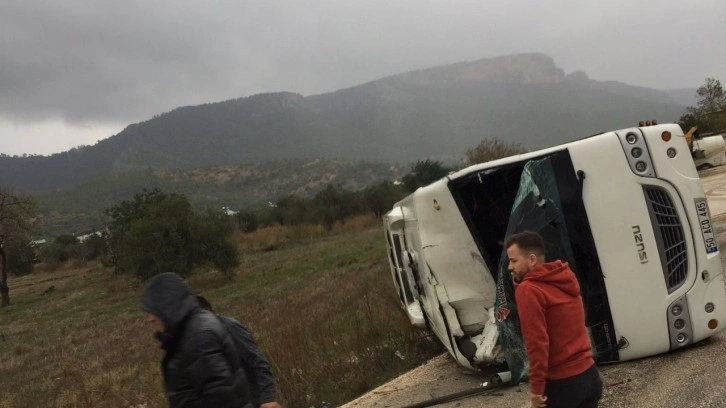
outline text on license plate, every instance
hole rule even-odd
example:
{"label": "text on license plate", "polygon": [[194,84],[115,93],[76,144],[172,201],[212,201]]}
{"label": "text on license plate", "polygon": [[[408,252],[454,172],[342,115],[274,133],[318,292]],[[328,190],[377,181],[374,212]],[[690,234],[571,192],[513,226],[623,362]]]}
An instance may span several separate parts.
{"label": "text on license plate", "polygon": [[697,212],[701,231],[704,239],[705,247],[707,253],[714,253],[718,251],[715,235],[712,227],[707,204],[706,199],[696,199],[695,202]]}

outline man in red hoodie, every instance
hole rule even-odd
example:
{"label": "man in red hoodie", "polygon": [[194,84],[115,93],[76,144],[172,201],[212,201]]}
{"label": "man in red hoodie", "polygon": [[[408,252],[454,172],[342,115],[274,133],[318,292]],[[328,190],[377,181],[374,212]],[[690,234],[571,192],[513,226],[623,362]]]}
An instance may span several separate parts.
{"label": "man in red hoodie", "polygon": [[559,260],[546,263],[544,241],[537,232],[525,231],[510,236],[504,241],[509,263],[508,267],[515,285],[515,295],[523,335],[529,360],[530,398],[532,407],[558,408],[562,407],[583,408],[597,407],[602,393],[602,380],[592,357],[591,346],[585,324],[584,310],[578,282],[568,264]]}

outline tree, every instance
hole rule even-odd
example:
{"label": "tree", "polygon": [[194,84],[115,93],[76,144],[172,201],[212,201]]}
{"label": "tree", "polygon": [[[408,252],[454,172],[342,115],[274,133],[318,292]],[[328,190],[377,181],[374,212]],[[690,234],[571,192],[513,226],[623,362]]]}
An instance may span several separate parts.
{"label": "tree", "polygon": [[504,141],[498,138],[491,139],[484,139],[475,147],[467,151],[466,155],[470,165],[482,163],[527,152],[527,149],[519,143]]}
{"label": "tree", "polygon": [[696,107],[688,107],[685,113],[681,117],[679,121],[684,129],[684,131],[693,126],[699,126],[699,132],[721,131],[726,129],[726,95],[719,80],[710,77],[706,79],[704,84],[697,89],[696,93],[699,98]]}
{"label": "tree", "polygon": [[151,205],[156,202],[164,200],[167,196],[158,189],[154,189],[150,191],[144,189],[142,193],[135,194],[132,201],[124,201],[104,211],[105,216],[110,217],[106,230],[106,238],[108,242],[107,250],[103,257],[103,263],[108,266],[112,266],[116,265],[117,255],[116,251],[120,248],[120,242],[124,237],[126,233],[136,221],[137,221],[145,216],[144,207]]}
{"label": "tree", "polygon": [[253,232],[257,230],[258,226],[258,220],[257,216],[254,212],[248,211],[240,211],[236,216],[237,225],[240,231],[245,232]]}
{"label": "tree", "polygon": [[106,241],[102,235],[96,234],[92,234],[83,241],[80,245],[79,254],[82,261],[86,261],[95,259],[102,255],[106,249]]}
{"label": "tree", "polygon": [[35,258],[35,249],[33,246],[28,244],[31,240],[27,236],[15,241],[9,242],[5,250],[7,259],[6,268],[8,272],[16,276],[20,276],[28,274],[33,271]]}
{"label": "tree", "polygon": [[411,192],[415,191],[418,188],[429,184],[447,175],[451,171],[440,162],[427,159],[422,161],[418,161],[411,166],[411,172],[403,177],[403,183],[406,189]]}
{"label": "tree", "polygon": [[15,193],[7,189],[0,189],[0,266],[1,270],[0,287],[0,294],[2,297],[1,307],[10,305],[9,288],[7,283],[8,261],[6,250],[8,251],[30,245],[28,237],[33,231],[33,223],[35,215],[36,205],[35,201],[32,196]]}
{"label": "tree", "polygon": [[720,81],[710,77],[706,79],[705,84],[698,88],[696,92],[700,99],[697,104],[698,108],[703,111],[710,113],[722,110],[726,107],[726,95],[724,92]]}
{"label": "tree", "polygon": [[151,277],[161,272],[173,271],[182,275],[189,275],[195,266],[205,264],[213,264],[226,274],[240,263],[236,246],[231,241],[232,227],[226,214],[210,212],[205,215],[195,214],[185,196],[176,194],[167,194],[155,189],[134,196],[134,201],[125,201],[107,210],[106,214],[111,217],[108,227],[109,235],[108,243],[111,256],[107,258],[109,264],[113,265],[118,273],[133,273],[144,279]]}
{"label": "tree", "polygon": [[309,204],[307,221],[321,223],[329,230],[337,221],[343,221],[346,216],[350,215],[353,211],[353,200],[351,200],[352,194],[338,189],[333,184],[328,184],[324,190],[318,191]]}
{"label": "tree", "polygon": [[56,242],[51,242],[42,246],[39,251],[39,256],[40,260],[48,269],[53,270],[59,268],[63,262],[68,261],[68,251],[64,246]]}
{"label": "tree", "polygon": [[56,236],[53,242],[46,244],[41,248],[40,253],[42,262],[50,269],[54,269],[58,267],[63,263],[73,259],[77,259],[81,258],[81,245],[77,238],[69,234],[61,234],[63,235]]}
{"label": "tree", "polygon": [[385,181],[377,185],[372,186],[363,191],[363,195],[367,208],[373,212],[377,218],[381,218],[383,214],[389,211],[395,203],[405,196],[405,190],[400,186],[398,186],[389,181]]}
{"label": "tree", "polygon": [[293,194],[280,198],[271,210],[271,219],[281,225],[293,225],[302,223],[305,219],[308,203],[305,198]]}
{"label": "tree", "polygon": [[[694,112],[686,112],[681,116],[679,120],[679,124],[684,132],[686,132],[690,129],[695,126],[699,126],[699,119]],[[692,109],[691,107],[687,109]]]}
{"label": "tree", "polygon": [[[232,235],[234,227],[229,221],[229,217],[225,213],[209,210],[205,215],[193,217],[190,225],[191,229],[192,245],[191,245],[193,264],[210,264],[226,274],[230,273],[234,267],[239,266],[239,252],[237,246],[229,239]],[[221,236],[226,239],[220,239]]]}

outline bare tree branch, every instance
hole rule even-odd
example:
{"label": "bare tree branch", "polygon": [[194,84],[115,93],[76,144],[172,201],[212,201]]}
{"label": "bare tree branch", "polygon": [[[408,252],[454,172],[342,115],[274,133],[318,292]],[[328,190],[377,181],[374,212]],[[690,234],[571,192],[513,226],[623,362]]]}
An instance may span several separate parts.
{"label": "bare tree branch", "polygon": [[9,243],[13,243],[26,241],[28,235],[33,232],[35,216],[36,203],[32,196],[13,192],[10,189],[0,188],[0,270],[1,274],[0,281],[0,294],[2,298],[1,306],[6,306],[10,304],[9,289],[7,282],[7,256],[6,251]]}

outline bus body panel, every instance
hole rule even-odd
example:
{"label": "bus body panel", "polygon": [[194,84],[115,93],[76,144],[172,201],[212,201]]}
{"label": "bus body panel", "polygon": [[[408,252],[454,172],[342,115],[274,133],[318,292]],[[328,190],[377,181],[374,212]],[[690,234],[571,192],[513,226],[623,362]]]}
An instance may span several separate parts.
{"label": "bus body panel", "polygon": [[463,219],[452,198],[444,179],[418,190],[398,205],[402,207],[411,208],[417,219],[426,221],[407,224],[407,228],[417,231],[416,248],[412,248],[416,253],[423,286],[428,288],[424,308],[429,316],[434,316],[431,326],[441,339],[447,339],[446,346],[462,365],[470,367],[469,362],[461,353],[454,337],[459,338],[464,336],[466,331],[481,330],[488,319],[487,310],[494,305],[494,282],[483,263],[477,247],[468,231]]}
{"label": "bus body panel", "polygon": [[[495,274],[483,258],[481,241],[472,235],[471,215],[465,216],[452,193],[453,183],[483,175],[566,151],[581,183],[581,198],[604,281],[615,336],[618,340],[617,360],[630,360],[669,351],[713,335],[726,327],[726,287],[719,254],[706,230],[711,227],[708,215],[703,216],[705,195],[681,129],[676,125],[660,125],[605,133],[558,146],[468,167],[432,184],[419,189],[395,205],[383,221],[389,228],[396,212],[406,221],[395,223],[406,238],[403,249],[412,253],[418,278],[416,289],[427,323],[462,366],[472,368],[472,361],[463,355],[460,341],[470,337],[489,320],[488,312],[494,307],[496,292]],[[654,211],[659,206],[648,199],[646,191],[655,191],[670,198],[670,212],[682,225],[681,245],[686,273],[675,285],[667,282],[665,265],[674,261],[664,255],[663,227]],[[622,141],[628,133],[644,139],[652,168],[640,175],[632,168],[631,147]],[[689,338],[685,344],[675,344],[674,317],[668,314],[675,301],[682,301],[687,305]],[[713,330],[707,326],[716,319],[720,324]]]}
{"label": "bus body panel", "polygon": [[[696,202],[704,202],[708,211],[706,195],[694,164],[690,164],[692,159],[688,153],[688,147],[677,124],[642,128],[652,155],[668,158],[668,149],[673,148],[679,152],[674,158],[666,160],[657,160],[655,164],[661,164],[656,169],[658,176],[664,180],[682,180],[691,182],[673,183],[673,187],[678,194],[683,211],[685,213],[684,222],[695,227],[685,229],[693,244],[688,247],[694,251],[693,262],[689,264],[689,275],[687,284],[672,294],[687,295],[693,332],[692,342],[700,341],[723,330],[726,323],[726,288],[723,284],[724,280],[722,264],[719,251],[708,252],[707,248],[717,243],[705,241],[704,234],[701,229],[710,229],[710,235],[715,241],[715,231],[710,220],[710,214],[706,213],[707,225],[699,213]],[[662,131],[669,131],[676,137],[667,143],[661,140]],[[710,319],[715,319],[722,323],[715,330],[707,328]],[[716,306],[712,313],[704,313],[705,304],[710,302]],[[673,299],[675,295],[668,298]]]}
{"label": "bus body panel", "polygon": [[[419,279],[419,299],[429,321],[430,327],[462,366],[472,368],[468,360],[462,356],[455,339],[464,335],[467,328],[481,330],[488,319],[487,310],[494,304],[493,281],[477,254],[478,250],[467,230],[462,218],[443,180],[436,184],[425,187],[400,202],[384,219],[384,223],[389,223],[393,213],[406,214],[401,233],[407,236],[404,250],[411,252],[416,260]],[[427,220],[419,224],[419,219]]]}
{"label": "bus body panel", "polygon": [[[604,275],[617,338],[624,338],[630,343],[628,347],[620,350],[621,359],[667,351],[670,347],[663,302],[639,301],[643,299],[662,299],[667,292],[660,263],[657,258],[656,247],[647,207],[643,201],[642,177],[635,175],[627,165],[624,155],[613,157],[603,157],[602,151],[622,150],[617,137],[590,139],[570,146],[575,167],[585,172],[586,177],[583,189],[583,199]],[[623,165],[613,165],[613,161],[620,161]]]}
{"label": "bus body panel", "polygon": [[[723,273],[714,277],[710,276],[705,280],[701,279],[697,279],[696,283],[687,294],[689,309],[691,312],[690,317],[693,328],[693,341],[697,342],[713,335],[721,331],[726,321],[726,280]],[[715,307],[714,311],[710,313],[703,313],[707,303],[712,303]],[[708,328],[708,323],[713,319],[717,320],[720,326],[715,329]]]}

